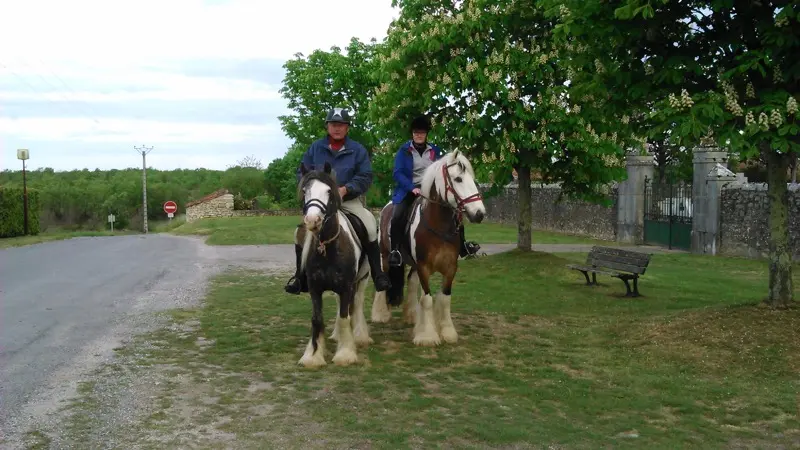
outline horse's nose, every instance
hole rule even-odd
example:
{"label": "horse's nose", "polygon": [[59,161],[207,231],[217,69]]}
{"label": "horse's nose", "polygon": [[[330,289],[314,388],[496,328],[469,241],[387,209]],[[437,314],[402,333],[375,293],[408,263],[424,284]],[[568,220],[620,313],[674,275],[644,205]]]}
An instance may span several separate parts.
{"label": "horse's nose", "polygon": [[306,227],[309,231],[315,231],[319,229],[321,225],[322,219],[318,214],[314,214],[312,215],[305,215],[304,220]]}
{"label": "horse's nose", "polygon": [[474,217],[474,222],[477,223],[481,223],[484,217],[484,213],[482,210],[478,210],[480,211],[477,211]]}

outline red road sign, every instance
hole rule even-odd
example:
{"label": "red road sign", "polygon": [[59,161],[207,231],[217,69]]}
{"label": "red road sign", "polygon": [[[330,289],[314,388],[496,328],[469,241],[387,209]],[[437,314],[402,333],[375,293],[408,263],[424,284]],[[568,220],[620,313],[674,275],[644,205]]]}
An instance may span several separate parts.
{"label": "red road sign", "polygon": [[177,204],[173,201],[168,201],[164,203],[163,208],[164,212],[168,214],[174,213],[178,210]]}

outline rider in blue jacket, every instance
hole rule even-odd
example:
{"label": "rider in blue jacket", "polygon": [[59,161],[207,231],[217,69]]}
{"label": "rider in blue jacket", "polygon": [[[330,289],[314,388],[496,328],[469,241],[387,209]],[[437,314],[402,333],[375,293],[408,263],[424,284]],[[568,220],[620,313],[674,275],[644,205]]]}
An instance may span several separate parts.
{"label": "rider in blue jacket", "polygon": [[[394,206],[391,227],[391,235],[390,240],[392,250],[389,257],[389,265],[396,267],[402,265],[402,257],[399,251],[405,228],[409,207],[421,193],[420,189],[423,175],[428,166],[441,157],[442,153],[438,146],[427,142],[427,136],[431,129],[430,120],[425,116],[419,116],[414,119],[411,124],[412,139],[401,145],[396,155],[393,176],[395,183],[392,198],[392,202]],[[463,223],[460,228],[461,249],[460,256],[465,257],[475,253],[481,248],[476,242],[465,242]]]}
{"label": "rider in blue jacket", "polygon": [[[373,173],[368,153],[365,147],[347,136],[349,130],[350,120],[349,112],[342,108],[332,108],[326,118],[327,136],[312,143],[302,158],[302,164],[310,170],[322,168],[328,162],[334,171],[342,200],[341,209],[356,216],[366,228],[368,242],[361,242],[371,269],[371,273],[376,291],[384,291],[392,287],[389,278],[381,268],[377,224],[374,214],[367,209],[360,200],[366,193],[373,181]],[[309,291],[301,267],[302,243],[295,242],[296,272],[285,285],[285,291],[292,294]],[[302,178],[298,167],[297,174],[298,181]]]}

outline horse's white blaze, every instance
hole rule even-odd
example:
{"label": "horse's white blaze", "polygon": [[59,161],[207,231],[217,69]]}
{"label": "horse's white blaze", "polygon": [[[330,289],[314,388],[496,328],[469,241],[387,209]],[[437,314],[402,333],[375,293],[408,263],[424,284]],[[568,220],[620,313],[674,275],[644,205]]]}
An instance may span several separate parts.
{"label": "horse's white blaze", "polygon": [[414,261],[417,261],[416,244],[415,234],[420,224],[422,213],[420,204],[414,210],[416,211],[413,222],[411,224],[409,231],[409,237],[411,254]]}
{"label": "horse's white blaze", "polygon": [[390,321],[391,317],[391,313],[388,307],[387,302],[386,291],[375,292],[372,308],[371,317],[371,321],[377,323],[386,323]]}
{"label": "horse's white blaze", "polygon": [[351,326],[351,317],[341,318],[337,313],[337,318],[339,329],[339,339],[337,345],[337,351],[333,358],[333,362],[338,365],[348,365],[357,362],[357,356],[353,333]]}
{"label": "horse's white blaze", "polygon": [[451,295],[446,295],[441,291],[437,296],[435,308],[436,310],[436,319],[439,331],[440,334],[443,340],[449,343],[455,343],[458,339],[458,335],[453,324],[450,312],[451,302]]}
{"label": "horse's white blaze", "polygon": [[325,366],[326,362],[324,358],[325,348],[325,340],[323,335],[321,332],[317,340],[318,346],[317,352],[314,353],[312,341],[310,338],[304,354],[299,361],[299,364],[309,368]]}
{"label": "horse's white blaze", "polygon": [[[330,187],[326,184],[318,180],[312,180],[307,187],[304,195],[306,202],[312,199],[318,200],[324,205],[328,205],[330,198]],[[306,212],[306,217],[320,216],[320,217],[324,216],[324,213],[319,205],[315,204],[310,204]]]}
{"label": "horse's white blaze", "polygon": [[418,274],[415,270],[409,278],[406,294],[406,300],[404,303],[404,317],[407,323],[412,324],[417,324],[416,318],[417,310],[419,307],[420,283]]}
{"label": "horse's white blaze", "polygon": [[427,294],[422,296],[421,303],[421,308],[417,308],[417,324],[415,327],[415,335],[413,341],[414,345],[425,346],[435,346],[441,344],[441,339],[437,331],[433,309],[433,300],[431,296]]}

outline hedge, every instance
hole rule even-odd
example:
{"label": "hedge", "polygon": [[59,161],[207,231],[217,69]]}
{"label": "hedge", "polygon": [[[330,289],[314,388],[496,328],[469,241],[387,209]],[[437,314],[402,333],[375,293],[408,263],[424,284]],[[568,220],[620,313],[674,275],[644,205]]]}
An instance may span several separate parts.
{"label": "hedge", "polygon": [[[0,187],[0,238],[14,237],[24,235],[24,217],[23,192],[22,188],[12,187]],[[30,235],[35,235],[40,232],[39,213],[41,209],[39,191],[28,188],[28,222]]]}

